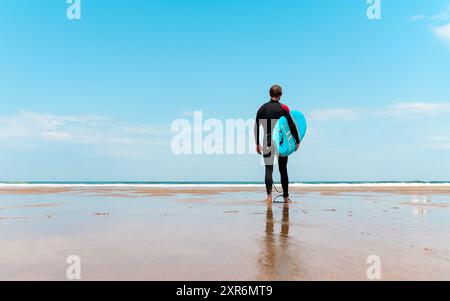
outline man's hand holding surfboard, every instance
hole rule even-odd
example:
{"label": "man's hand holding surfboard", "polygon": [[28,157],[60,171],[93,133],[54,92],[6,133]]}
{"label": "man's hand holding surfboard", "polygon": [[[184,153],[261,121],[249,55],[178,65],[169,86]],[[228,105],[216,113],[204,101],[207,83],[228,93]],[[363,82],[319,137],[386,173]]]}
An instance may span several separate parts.
{"label": "man's hand holding surfboard", "polygon": [[[296,142],[292,134],[286,117],[281,117],[275,126],[273,133],[273,140],[275,147],[276,145],[278,155],[282,157],[287,157],[299,149],[300,144]],[[307,125],[306,120],[303,114],[299,111],[292,111],[290,114],[294,122],[298,132],[299,136],[301,142],[306,134],[307,129]]]}

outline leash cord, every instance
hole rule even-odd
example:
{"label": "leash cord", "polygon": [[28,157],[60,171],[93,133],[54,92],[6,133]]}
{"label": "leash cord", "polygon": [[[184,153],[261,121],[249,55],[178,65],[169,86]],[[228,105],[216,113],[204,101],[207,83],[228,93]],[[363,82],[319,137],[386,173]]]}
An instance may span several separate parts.
{"label": "leash cord", "polygon": [[281,193],[279,190],[278,190],[276,185],[274,184],[273,183],[273,187],[275,190],[279,195],[274,198],[273,201],[275,203],[282,203],[280,202],[276,202],[276,200],[282,197],[283,197],[282,191]]}

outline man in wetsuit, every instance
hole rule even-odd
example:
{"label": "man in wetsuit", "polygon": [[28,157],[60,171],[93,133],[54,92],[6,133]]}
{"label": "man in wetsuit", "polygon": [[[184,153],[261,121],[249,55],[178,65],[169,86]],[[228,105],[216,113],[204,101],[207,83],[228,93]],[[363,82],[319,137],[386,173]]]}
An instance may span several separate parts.
{"label": "man in wetsuit", "polygon": [[[272,203],[273,169],[274,158],[276,150],[272,145],[272,133],[275,126],[279,119],[284,116],[288,122],[290,130],[296,142],[296,149],[298,149],[300,141],[298,132],[294,122],[290,114],[289,108],[286,105],[279,103],[282,95],[282,89],[279,85],[275,85],[270,88],[270,94],[271,100],[263,105],[257,112],[255,127],[256,150],[258,154],[263,155],[265,164],[265,180],[267,195],[267,201]],[[289,195],[289,181],[287,169],[288,157],[278,157],[278,162],[281,178],[281,182],[283,190],[283,198],[286,203],[290,202]],[[263,147],[260,143],[260,126],[263,126],[264,136]]]}

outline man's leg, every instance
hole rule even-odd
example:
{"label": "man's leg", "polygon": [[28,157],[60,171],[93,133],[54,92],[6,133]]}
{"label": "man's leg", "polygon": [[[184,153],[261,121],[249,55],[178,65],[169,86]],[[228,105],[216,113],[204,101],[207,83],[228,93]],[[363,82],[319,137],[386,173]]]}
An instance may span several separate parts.
{"label": "man's leg", "polygon": [[285,199],[285,200],[289,198],[289,179],[287,169],[288,157],[279,157],[278,161],[279,165],[279,169],[281,178],[281,182],[283,190],[283,196]]}
{"label": "man's leg", "polygon": [[266,165],[265,168],[265,182],[267,195],[270,196],[272,195],[273,179],[273,165]]}
{"label": "man's leg", "polygon": [[273,178],[273,173],[274,157],[273,152],[269,149],[271,148],[266,148],[264,153],[265,173],[265,181],[267,196],[267,200],[268,202],[272,202],[272,198]]}

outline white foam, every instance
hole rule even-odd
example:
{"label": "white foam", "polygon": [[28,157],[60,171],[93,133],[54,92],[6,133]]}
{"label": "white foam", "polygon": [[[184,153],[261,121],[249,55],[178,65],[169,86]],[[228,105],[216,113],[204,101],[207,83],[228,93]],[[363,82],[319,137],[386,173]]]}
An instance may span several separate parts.
{"label": "white foam", "polygon": [[[194,184],[178,184],[174,183],[158,184],[144,184],[116,183],[112,184],[110,183],[100,184],[96,183],[76,184],[50,183],[0,183],[0,188],[81,188],[85,187],[96,188],[109,188],[107,187],[116,188],[258,188],[266,186],[263,184]],[[400,188],[431,187],[450,187],[450,183],[319,183],[315,184],[305,183],[292,183],[289,187],[308,188],[389,188]]]}

